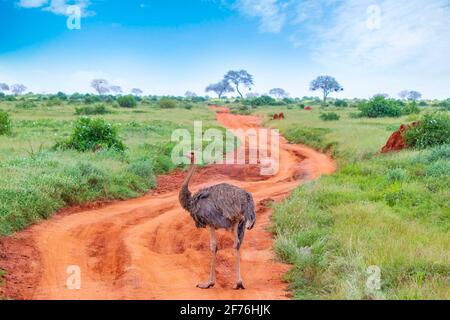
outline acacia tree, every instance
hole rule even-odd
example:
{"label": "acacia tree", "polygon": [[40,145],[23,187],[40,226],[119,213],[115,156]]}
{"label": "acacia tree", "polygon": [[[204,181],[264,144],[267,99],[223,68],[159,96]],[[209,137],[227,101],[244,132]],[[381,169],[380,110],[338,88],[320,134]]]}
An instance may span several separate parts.
{"label": "acacia tree", "polygon": [[289,96],[288,94],[284,89],[280,88],[274,88],[269,91],[269,94],[279,99],[285,98]]}
{"label": "acacia tree", "polygon": [[208,85],[205,90],[207,92],[211,92],[211,91],[215,92],[218,96],[220,98],[225,94],[227,93],[234,92],[234,90],[232,86],[230,84],[228,80],[223,79],[220,82],[213,84]]}
{"label": "acacia tree", "polygon": [[10,87],[11,93],[12,91],[15,95],[19,95],[21,94],[27,90],[27,87],[25,85],[21,84],[14,84]]}
{"label": "acacia tree", "polygon": [[401,99],[404,99],[409,95],[409,91],[407,90],[403,90],[399,92],[398,95]]}
{"label": "acacia tree", "polygon": [[408,93],[407,98],[408,100],[415,101],[421,99],[422,95],[420,92],[416,91],[413,90]]}
{"label": "acacia tree", "polygon": [[91,87],[98,92],[99,95],[103,95],[111,91],[108,83],[107,80],[103,79],[95,79],[91,81]]}
{"label": "acacia tree", "polygon": [[193,98],[197,97],[196,93],[191,91],[186,91],[185,96],[187,98]]}
{"label": "acacia tree", "polygon": [[8,85],[5,83],[0,83],[0,92],[7,91],[10,89]]}
{"label": "acacia tree", "polygon": [[136,96],[138,96],[142,94],[144,92],[140,89],[138,88],[134,88],[130,91]]}
{"label": "acacia tree", "polygon": [[243,84],[243,86],[251,89],[251,87],[254,83],[253,82],[253,76],[249,74],[246,70],[241,70],[237,71],[230,71],[224,76],[224,80],[225,80],[234,84],[236,90],[239,94],[242,99],[244,97],[243,96],[239,89],[239,85]]}
{"label": "acacia tree", "polygon": [[330,93],[335,92],[344,91],[343,87],[339,84],[335,78],[330,76],[324,75],[326,76],[319,76],[310,83],[310,90],[314,91],[317,90],[322,90],[323,92],[323,101],[325,104],[327,98]]}
{"label": "acacia tree", "polygon": [[114,94],[119,94],[123,92],[121,87],[117,85],[114,85],[109,88]]}

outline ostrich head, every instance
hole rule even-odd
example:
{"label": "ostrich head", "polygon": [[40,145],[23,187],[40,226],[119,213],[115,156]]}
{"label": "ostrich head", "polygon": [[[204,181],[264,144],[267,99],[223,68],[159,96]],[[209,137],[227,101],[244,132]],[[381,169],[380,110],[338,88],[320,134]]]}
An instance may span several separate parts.
{"label": "ostrich head", "polygon": [[187,153],[185,156],[190,160],[190,164],[192,165],[195,164],[195,153],[193,152],[189,152],[191,153]]}

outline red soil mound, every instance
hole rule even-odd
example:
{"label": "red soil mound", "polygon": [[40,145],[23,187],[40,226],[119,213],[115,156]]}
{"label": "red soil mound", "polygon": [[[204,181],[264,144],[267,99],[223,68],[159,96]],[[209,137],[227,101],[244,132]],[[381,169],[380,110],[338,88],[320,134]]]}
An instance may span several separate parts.
{"label": "red soil mound", "polygon": [[398,151],[404,149],[408,147],[404,138],[404,133],[410,128],[417,126],[418,122],[414,122],[408,125],[401,125],[400,128],[391,135],[386,144],[381,150],[382,153],[385,153],[394,151]]}
{"label": "red soil mound", "polygon": [[312,110],[312,107],[308,106],[307,106],[303,109],[306,110]]}

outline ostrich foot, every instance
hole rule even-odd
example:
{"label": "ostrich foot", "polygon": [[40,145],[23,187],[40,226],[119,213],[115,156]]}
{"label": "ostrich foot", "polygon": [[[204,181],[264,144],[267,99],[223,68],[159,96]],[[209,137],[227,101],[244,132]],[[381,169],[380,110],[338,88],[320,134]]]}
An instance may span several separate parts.
{"label": "ostrich foot", "polygon": [[233,289],[237,290],[241,289],[245,289],[245,288],[242,281],[238,281],[233,288]]}
{"label": "ostrich foot", "polygon": [[210,281],[206,283],[201,283],[197,284],[197,287],[203,289],[208,289],[214,287],[215,283],[211,281]]}

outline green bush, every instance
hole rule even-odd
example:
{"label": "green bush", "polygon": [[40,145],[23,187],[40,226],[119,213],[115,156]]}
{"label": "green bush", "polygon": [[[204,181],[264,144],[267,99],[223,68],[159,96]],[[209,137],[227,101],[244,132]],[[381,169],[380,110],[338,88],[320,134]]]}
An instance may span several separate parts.
{"label": "green bush", "polygon": [[256,106],[271,105],[282,105],[285,103],[281,101],[278,101],[275,99],[269,96],[264,95],[259,97],[249,99],[245,99],[242,103],[246,105]]}
{"label": "green bush", "polygon": [[4,135],[9,134],[11,133],[12,123],[9,114],[5,112],[0,110],[0,135]]}
{"label": "green bush", "polygon": [[35,102],[29,101],[20,101],[22,102],[18,102],[15,107],[21,109],[32,109],[38,107],[38,106]]}
{"label": "green bush", "polygon": [[402,113],[401,103],[394,99],[387,99],[383,96],[378,96],[374,97],[368,101],[361,102],[358,107],[360,111],[360,116],[365,117],[373,118],[384,117],[401,117]]}
{"label": "green bush", "polygon": [[75,113],[77,115],[91,115],[106,114],[111,112],[106,108],[107,107],[103,104],[98,104],[94,106],[91,106],[77,107]]}
{"label": "green bush", "polygon": [[340,119],[340,117],[337,113],[333,112],[330,112],[326,113],[322,113],[320,116],[320,118],[324,121],[336,121]]}
{"label": "green bush", "polygon": [[62,102],[58,97],[54,96],[55,97],[51,97],[46,103],[46,106],[50,107],[57,106],[62,104]]}
{"label": "green bush", "polygon": [[450,144],[450,118],[447,114],[443,113],[435,113],[433,114],[428,114],[423,116],[416,127],[411,128],[406,131],[405,135],[406,143],[411,147],[422,149],[438,145]]}
{"label": "green bush", "polygon": [[297,144],[302,144],[307,145],[320,150],[325,151],[331,150],[335,147],[336,143],[334,142],[326,142],[325,135],[330,132],[330,129],[324,128],[291,128],[286,131],[284,135],[289,142]]}
{"label": "green bush", "polygon": [[137,103],[135,97],[131,95],[125,95],[127,96],[122,96],[117,99],[118,104],[123,108],[132,108],[136,107]]}
{"label": "green bush", "polygon": [[112,125],[101,118],[93,119],[86,117],[80,117],[76,122],[72,133],[67,141],[57,144],[57,147],[60,147],[68,149],[73,149],[84,152],[87,151],[96,151],[100,149],[114,149],[122,152],[125,148],[123,143],[119,138],[117,129]]}
{"label": "green bush", "polygon": [[142,190],[143,191],[147,190],[156,186],[156,180],[153,168],[153,164],[151,160],[145,159],[143,160],[139,160],[129,165],[126,169],[127,172],[133,174],[137,176],[142,180],[143,184]]}
{"label": "green bush", "polygon": [[348,107],[348,105],[347,101],[341,99],[337,99],[334,104],[335,104],[336,107]]}
{"label": "green bush", "polygon": [[171,99],[166,98],[162,98],[158,103],[159,107],[163,109],[169,109],[176,108],[177,106],[177,102]]}
{"label": "green bush", "polygon": [[421,109],[420,109],[415,101],[414,101],[407,103],[402,110],[403,114],[407,115],[418,114],[421,112]]}
{"label": "green bush", "polygon": [[401,168],[397,167],[395,168],[389,169],[386,176],[387,176],[387,180],[390,182],[399,182],[407,180],[408,176],[408,172]]}

